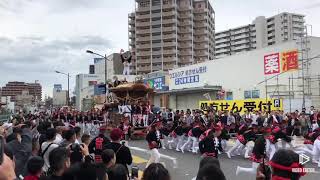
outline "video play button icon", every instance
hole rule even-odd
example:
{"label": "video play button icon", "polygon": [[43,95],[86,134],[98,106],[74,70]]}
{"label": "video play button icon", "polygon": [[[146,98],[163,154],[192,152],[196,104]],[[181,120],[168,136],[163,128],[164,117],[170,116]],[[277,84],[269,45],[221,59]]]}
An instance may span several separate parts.
{"label": "video play button icon", "polygon": [[303,165],[310,161],[310,157],[304,154],[299,154],[299,164]]}

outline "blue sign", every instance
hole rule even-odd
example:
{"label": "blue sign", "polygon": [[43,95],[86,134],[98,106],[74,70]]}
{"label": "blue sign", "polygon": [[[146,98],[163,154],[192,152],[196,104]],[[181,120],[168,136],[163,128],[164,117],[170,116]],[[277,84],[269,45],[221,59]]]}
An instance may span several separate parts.
{"label": "blue sign", "polygon": [[100,85],[95,85],[94,88],[94,95],[99,95],[106,94],[106,88],[105,84],[98,84]]}
{"label": "blue sign", "polygon": [[170,78],[175,80],[175,85],[180,85],[185,84],[196,83],[200,82],[200,78],[199,74],[206,73],[207,71],[207,67],[205,66],[199,66],[201,67],[197,67],[190,69],[184,70],[170,74]]}

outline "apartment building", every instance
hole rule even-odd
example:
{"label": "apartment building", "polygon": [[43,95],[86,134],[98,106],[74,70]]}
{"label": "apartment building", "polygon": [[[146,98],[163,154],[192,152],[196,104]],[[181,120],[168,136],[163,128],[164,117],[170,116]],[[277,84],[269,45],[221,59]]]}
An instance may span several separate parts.
{"label": "apartment building", "polygon": [[267,18],[263,16],[258,17],[250,24],[235,28],[215,33],[215,57],[218,58],[235,54],[240,52],[244,52],[269,46],[287,41],[299,39],[304,34],[304,30],[305,24],[304,15],[295,14],[291,13],[283,12],[283,13]]}
{"label": "apartment building", "polygon": [[209,0],[135,0],[136,6],[135,12],[129,14],[128,17],[129,46],[135,60],[136,74],[145,74],[156,71],[162,70],[166,71],[174,68],[208,60],[214,58],[214,38],[215,28],[214,11]]}
{"label": "apartment building", "polygon": [[7,86],[2,87],[2,91],[1,96],[5,97],[6,96],[11,96],[11,100],[12,102],[16,102],[16,97],[17,95],[21,95],[23,91],[27,91],[29,95],[31,95],[36,98],[34,99],[41,100],[42,92],[42,88],[40,84],[38,83],[29,83],[13,81],[14,82],[9,82],[5,85]]}

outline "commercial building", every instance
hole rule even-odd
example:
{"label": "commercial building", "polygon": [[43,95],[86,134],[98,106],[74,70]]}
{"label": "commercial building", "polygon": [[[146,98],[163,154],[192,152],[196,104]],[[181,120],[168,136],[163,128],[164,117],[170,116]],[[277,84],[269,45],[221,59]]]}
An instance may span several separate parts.
{"label": "commercial building", "polygon": [[[199,101],[204,100],[208,100],[209,96],[212,100],[217,99],[217,92],[224,92],[223,99],[231,99],[236,100],[258,98],[273,98],[282,99],[285,111],[301,110],[302,106],[308,108],[313,104],[316,108],[320,108],[320,94],[319,89],[320,79],[320,75],[319,71],[320,67],[320,37],[308,37],[308,39],[304,39],[302,44],[300,41],[288,41],[263,48],[258,49],[225,57],[218,60],[201,63],[179,68],[169,71],[170,76],[169,83],[169,91],[165,92],[169,97],[169,108],[176,109],[199,108]],[[204,95],[209,92],[202,89],[217,87],[209,91],[210,94]]]}
{"label": "commercial building", "polygon": [[[94,86],[98,84],[104,83],[104,74],[80,74],[76,75],[76,85],[75,89],[76,99],[76,109],[81,110],[83,110],[83,99],[85,98],[89,98],[94,95]],[[88,89],[91,89],[91,91],[88,91]]]}
{"label": "commercial building", "polygon": [[130,50],[133,54],[136,64],[136,74],[145,74],[160,70],[167,71],[178,66],[182,66],[213,59],[214,57],[214,45],[215,22],[214,15],[215,13],[209,0],[135,0],[136,6],[135,12],[128,14],[129,34],[129,42]]}
{"label": "commercial building", "polygon": [[66,106],[67,104],[67,95],[68,91],[66,90],[62,90],[62,85],[60,84],[54,84],[53,93],[53,106]]}
{"label": "commercial building", "polygon": [[219,32],[215,33],[215,57],[218,58],[231,55],[242,52],[249,51],[262,48],[276,44],[282,43],[287,41],[296,40],[300,38],[304,34],[305,24],[304,15],[297,14],[284,12],[283,13],[267,18],[263,16],[258,17],[250,24],[242,26]]}
{"label": "commercial building", "polygon": [[42,88],[40,84],[36,82],[37,83],[29,83],[13,81],[14,82],[9,82],[3,87],[2,88],[1,96],[5,97],[6,96],[11,96],[11,100],[12,102],[16,102],[16,96],[18,95],[22,95],[23,90],[24,91],[28,91],[28,94],[34,96],[36,100],[37,100],[41,101],[42,97]]}

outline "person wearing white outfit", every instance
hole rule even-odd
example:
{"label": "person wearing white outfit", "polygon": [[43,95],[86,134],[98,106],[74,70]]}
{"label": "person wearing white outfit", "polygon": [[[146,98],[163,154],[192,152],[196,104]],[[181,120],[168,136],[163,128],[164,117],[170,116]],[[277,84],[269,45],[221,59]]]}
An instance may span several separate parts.
{"label": "person wearing white outfit", "polygon": [[185,149],[185,148],[188,144],[192,142],[192,153],[197,153],[196,147],[198,143],[199,138],[204,131],[203,128],[204,130],[203,126],[197,125],[195,125],[188,133],[188,139],[186,143],[180,148],[183,154]]}
{"label": "person wearing white outfit", "polygon": [[271,130],[268,130],[264,132],[264,136],[259,136],[261,137],[257,138],[254,144],[254,145],[250,159],[252,162],[252,167],[250,168],[246,168],[238,166],[237,165],[236,175],[238,175],[240,173],[247,173],[252,174],[253,177],[257,176],[256,175],[257,169],[259,165],[259,164],[263,162],[265,157],[265,151],[267,142],[266,139]]}
{"label": "person wearing white outfit", "polygon": [[160,154],[158,150],[159,149],[162,147],[161,140],[161,134],[159,130],[160,122],[155,122],[155,123],[151,125],[151,129],[148,133],[146,137],[147,142],[150,149],[150,153],[151,155],[149,160],[146,166],[146,169],[150,164],[155,163],[159,163],[160,161]]}

